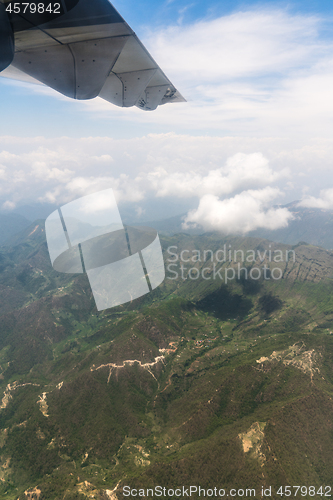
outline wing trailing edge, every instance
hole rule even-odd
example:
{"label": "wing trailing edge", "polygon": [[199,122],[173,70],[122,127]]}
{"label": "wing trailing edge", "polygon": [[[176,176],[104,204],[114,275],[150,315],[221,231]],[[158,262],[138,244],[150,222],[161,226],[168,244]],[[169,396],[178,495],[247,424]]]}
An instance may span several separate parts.
{"label": "wing trailing edge", "polygon": [[[0,67],[1,75],[29,81],[36,81],[48,86],[69,97],[76,99],[91,99],[98,96],[118,106],[125,107],[136,106],[144,110],[154,110],[160,105],[172,102],[184,102],[185,100],[169,80],[130,27],[107,0],[59,0],[59,4],[49,0],[38,0],[44,7],[44,13],[31,13],[28,7],[23,14],[23,7],[36,2],[15,2],[16,12],[14,12],[14,3],[4,0],[0,0]],[[61,6],[56,8],[56,12],[46,9],[50,4]],[[18,4],[22,8],[18,14]]]}

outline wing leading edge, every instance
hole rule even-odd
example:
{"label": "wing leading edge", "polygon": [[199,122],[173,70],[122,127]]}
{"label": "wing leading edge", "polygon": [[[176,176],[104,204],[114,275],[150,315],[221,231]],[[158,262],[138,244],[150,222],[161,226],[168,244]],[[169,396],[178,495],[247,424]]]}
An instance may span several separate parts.
{"label": "wing leading edge", "polygon": [[[171,102],[184,102],[185,100],[162,71],[133,31],[108,0],[60,0],[56,3],[52,0],[39,0],[38,4],[44,4],[44,12],[31,13],[27,7],[23,14],[23,5],[36,3],[24,1],[14,3],[22,7],[19,13],[13,11],[14,2],[0,1],[0,75],[23,80],[38,81],[69,97],[76,99],[90,99],[98,96],[118,106],[125,107],[136,106],[144,110],[154,110],[159,105]],[[46,9],[48,5],[59,5],[54,12]]]}

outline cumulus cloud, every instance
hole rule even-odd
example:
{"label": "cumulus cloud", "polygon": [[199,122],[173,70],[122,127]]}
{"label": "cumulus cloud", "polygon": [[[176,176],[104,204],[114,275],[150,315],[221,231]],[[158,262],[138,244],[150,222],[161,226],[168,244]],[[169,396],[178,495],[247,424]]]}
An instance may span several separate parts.
{"label": "cumulus cloud", "polygon": [[3,210],[7,210],[10,211],[14,209],[16,205],[14,204],[16,203],[9,201],[7,201],[2,204],[2,208]]}
{"label": "cumulus cloud", "polygon": [[41,202],[45,201],[56,204],[68,202],[78,197],[104,190],[108,188],[112,188],[117,202],[137,202],[142,200],[144,196],[144,192],[135,184],[135,180],[131,179],[126,174],[121,174],[118,179],[108,176],[104,176],[96,177],[92,176],[84,177],[74,177],[67,183],[63,186],[57,186],[52,190],[46,192],[44,196],[38,197]]}
{"label": "cumulus cloud", "polygon": [[260,153],[247,154],[239,153],[227,159],[226,164],[217,169],[212,169],[203,174],[194,171],[180,172],[168,172],[165,168],[161,167],[148,174],[147,179],[156,192],[157,197],[172,196],[186,197],[201,196],[205,194],[211,194],[218,195],[231,193],[240,188],[269,184],[284,176],[288,175],[288,170],[284,169],[279,172],[274,172],[271,168],[267,159]]}
{"label": "cumulus cloud", "polygon": [[251,190],[245,191],[231,198],[220,200],[216,195],[206,195],[201,198],[197,209],[189,212],[184,220],[184,230],[192,224],[198,224],[208,230],[219,230],[228,233],[244,233],[259,228],[276,229],[288,226],[288,221],[293,218],[292,214],[285,208],[266,208],[269,203],[282,193],[276,188],[267,187],[260,190]]}
{"label": "cumulus cloud", "polygon": [[333,188],[328,188],[330,189],[325,189],[320,191],[320,196],[317,198],[313,196],[308,196],[299,202],[298,206],[306,207],[310,208],[333,209]]}

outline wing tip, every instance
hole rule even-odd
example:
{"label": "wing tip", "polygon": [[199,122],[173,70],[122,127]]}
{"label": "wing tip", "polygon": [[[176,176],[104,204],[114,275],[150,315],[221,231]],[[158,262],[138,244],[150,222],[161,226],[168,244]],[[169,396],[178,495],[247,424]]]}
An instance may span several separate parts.
{"label": "wing tip", "polygon": [[172,86],[168,86],[162,98],[160,98],[156,101],[154,103],[150,102],[147,98],[147,91],[149,87],[147,87],[144,93],[141,97],[136,104],[137,107],[145,111],[151,111],[155,110],[158,106],[166,104],[171,103],[187,102],[185,98]]}
{"label": "wing tip", "polygon": [[171,103],[178,102],[187,102],[185,98],[182,96],[178,90],[174,89],[170,94],[166,93],[164,97],[162,99],[161,104]]}

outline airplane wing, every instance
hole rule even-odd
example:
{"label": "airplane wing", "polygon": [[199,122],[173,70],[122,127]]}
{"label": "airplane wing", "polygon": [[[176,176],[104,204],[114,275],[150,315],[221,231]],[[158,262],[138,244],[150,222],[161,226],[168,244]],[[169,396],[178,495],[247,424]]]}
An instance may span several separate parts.
{"label": "airplane wing", "polygon": [[17,1],[0,0],[0,75],[22,80],[42,83],[69,97],[76,99],[90,99],[98,96],[118,106],[125,107],[136,106],[144,110],[154,110],[159,105],[171,102],[184,102],[185,100],[166,76],[133,31],[108,0],[23,0]]}

